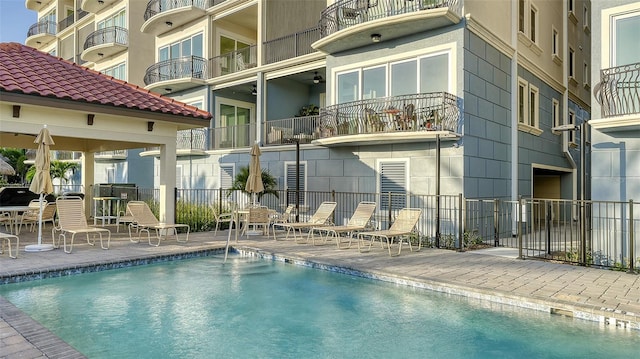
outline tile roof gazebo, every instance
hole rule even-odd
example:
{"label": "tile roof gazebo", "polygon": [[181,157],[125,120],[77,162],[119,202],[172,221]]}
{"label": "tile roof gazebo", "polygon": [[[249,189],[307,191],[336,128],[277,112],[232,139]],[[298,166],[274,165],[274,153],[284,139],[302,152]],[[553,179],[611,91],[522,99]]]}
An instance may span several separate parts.
{"label": "tile roof gazebo", "polygon": [[179,130],[208,127],[212,117],[210,113],[81,66],[17,43],[0,43],[0,147],[35,148],[34,137],[45,124],[55,141],[54,150],[83,152],[82,175],[84,189],[93,184],[93,165],[95,152],[146,147],[160,147],[160,216],[162,221],[173,223],[175,207],[173,192],[175,186],[176,148],[176,137]]}

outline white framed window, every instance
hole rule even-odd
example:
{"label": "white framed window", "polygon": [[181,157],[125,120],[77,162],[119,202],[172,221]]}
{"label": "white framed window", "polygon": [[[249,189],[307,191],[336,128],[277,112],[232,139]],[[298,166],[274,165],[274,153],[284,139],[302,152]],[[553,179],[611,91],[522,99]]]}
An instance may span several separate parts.
{"label": "white framed window", "polygon": [[525,22],[526,4],[525,0],[519,0],[518,3],[518,30],[523,33],[525,33]]}
{"label": "white framed window", "polygon": [[124,9],[119,12],[97,23],[97,29],[103,29],[111,27],[127,28],[126,19],[126,12]]}
{"label": "white framed window", "polygon": [[537,128],[539,124],[539,92],[538,88],[530,84],[529,87],[529,115],[528,124],[529,126]]}
{"label": "white framed window", "polygon": [[[568,113],[567,125],[575,125],[576,121],[575,122],[576,117],[575,113],[573,110],[569,110]],[[575,132],[577,131],[567,131],[568,133],[569,138],[569,142],[573,144],[576,144],[575,137]]]}
{"label": "white framed window", "polygon": [[227,189],[232,188],[235,175],[235,164],[231,163],[227,164],[220,164],[219,170],[218,177],[219,188],[223,189]]}
{"label": "white framed window", "polygon": [[521,78],[518,78],[518,122],[522,124],[527,124],[528,108],[528,101],[527,96],[528,82]]}
{"label": "white framed window", "polygon": [[567,0],[568,6],[568,11],[571,12],[575,12],[575,0]]}
{"label": "white framed window", "polygon": [[533,43],[537,43],[538,39],[538,9],[534,6],[536,5],[531,4],[530,9],[530,16],[529,20],[530,26],[530,32],[529,36],[531,40]]}
{"label": "white framed window", "polygon": [[634,11],[610,17],[610,29],[611,37],[609,46],[611,57],[609,67],[615,67],[640,62],[640,46],[638,46],[638,34],[640,34],[640,11]]}
{"label": "white framed window", "polygon": [[217,98],[217,128],[224,128],[216,132],[215,142],[219,148],[230,148],[247,147],[251,145],[255,135],[255,131],[252,125],[255,124],[255,104],[224,98]]}
{"label": "white framed window", "polygon": [[[377,179],[380,196],[379,202],[380,204],[380,211],[388,211],[390,208],[396,210],[407,207],[407,199],[406,195],[398,195],[398,193],[405,194],[410,191],[409,184],[409,163],[408,159],[389,159],[387,160],[379,160],[377,164],[377,169],[378,177]],[[389,193],[394,193],[389,199]]]}
{"label": "white framed window", "polygon": [[586,88],[590,87],[590,81],[589,66],[587,62],[585,61],[583,64],[583,86]]}
{"label": "white framed window", "polygon": [[589,9],[586,3],[583,6],[583,29],[587,34],[590,33],[590,26]]}
{"label": "white framed window", "polygon": [[575,52],[573,48],[569,48],[569,53],[568,70],[569,78],[575,80]]}
{"label": "white framed window", "polygon": [[558,100],[556,99],[552,99],[552,118],[553,124],[552,122],[552,127],[556,127],[560,125],[561,124],[560,119],[560,105]]}
{"label": "white framed window", "polygon": [[183,57],[192,56],[203,57],[203,37],[202,33],[198,33],[186,38],[161,47],[158,50],[158,61],[163,61],[171,59],[177,59]]}
{"label": "white framed window", "polygon": [[552,55],[558,56],[559,54],[559,35],[558,31],[554,28],[552,28],[552,47],[551,51]]}
{"label": "white framed window", "polygon": [[107,167],[105,170],[106,177],[107,183],[116,183],[116,171],[115,167]]}
{"label": "white framed window", "polygon": [[126,67],[126,63],[124,62],[111,67],[107,68],[102,71],[105,75],[111,76],[117,79],[125,81],[127,80]]}
{"label": "white framed window", "polygon": [[[284,165],[285,167],[285,181],[284,188],[288,190],[288,194],[287,203],[292,204],[296,204],[296,189],[297,185],[296,178],[296,161],[285,161]],[[299,198],[300,202],[297,204],[300,206],[306,205],[307,171],[306,173],[307,165],[307,161],[299,161],[299,188],[300,194]]]}

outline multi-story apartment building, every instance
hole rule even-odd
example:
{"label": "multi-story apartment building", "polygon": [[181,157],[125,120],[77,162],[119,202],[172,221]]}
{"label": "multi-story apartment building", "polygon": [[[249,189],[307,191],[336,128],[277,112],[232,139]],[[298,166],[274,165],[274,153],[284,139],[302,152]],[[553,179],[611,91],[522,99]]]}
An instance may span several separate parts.
{"label": "multi-story apartment building", "polygon": [[593,116],[590,122],[591,131],[593,199],[624,201],[640,199],[640,41],[637,36],[640,32],[640,5],[639,1],[623,0],[609,0],[607,1],[593,1],[592,20],[592,48],[599,50],[592,53],[591,81],[595,100],[593,104]]}
{"label": "multi-story apartment building", "polygon": [[[74,0],[26,0],[25,4],[27,8],[38,12],[38,21],[29,28],[25,44],[64,59],[101,72],[118,79],[144,87],[143,77],[146,69],[154,60],[154,36],[138,31],[144,22],[143,14],[146,9],[146,2],[133,0],[102,0],[98,1]],[[144,174],[153,172],[153,160],[138,156],[144,149],[100,152],[95,155],[95,183],[137,183],[143,186],[153,186],[153,179]],[[79,161],[79,153],[58,153],[54,157]],[[74,178],[79,184],[79,173]]]}
{"label": "multi-story apartment building", "polygon": [[[562,124],[579,124],[590,119],[590,2],[585,0],[540,1],[532,0],[305,0],[149,0],[143,12],[137,9],[139,1],[108,0],[26,1],[45,20],[48,8],[60,10],[63,2],[93,14],[93,31],[99,30],[97,20],[124,10],[130,40],[121,53],[127,65],[134,61],[138,67],[152,57],[143,71],[144,87],[209,111],[214,115],[210,128],[181,134],[178,145],[178,186],[198,188],[228,187],[239,167],[249,162],[248,147],[256,141],[263,145],[262,165],[279,179],[280,188],[294,188],[297,142],[303,190],[367,192],[405,191],[427,194],[463,194],[467,197],[516,198],[520,195],[553,198],[576,198],[580,189],[579,132],[552,130]],[[115,64],[115,60],[108,65],[95,53],[88,65],[101,71]],[[51,52],[62,43],[58,35],[52,45],[36,45],[29,36],[26,43]],[[141,155],[153,157],[157,152],[150,148]],[[127,78],[133,83],[142,72]]]}

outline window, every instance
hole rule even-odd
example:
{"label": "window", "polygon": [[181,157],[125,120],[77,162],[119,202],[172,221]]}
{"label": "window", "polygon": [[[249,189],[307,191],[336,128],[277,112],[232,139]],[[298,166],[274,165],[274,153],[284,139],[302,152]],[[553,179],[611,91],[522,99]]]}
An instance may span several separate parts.
{"label": "window", "polygon": [[640,12],[635,12],[629,13],[612,17],[611,26],[611,44],[612,48],[610,52],[612,57],[610,61],[611,67],[615,67],[640,62],[640,46],[638,46],[638,34],[640,34]]}
{"label": "window", "polygon": [[180,189],[183,188],[182,182],[183,176],[183,166],[181,165],[177,165],[176,168],[176,188]]}
{"label": "window", "polygon": [[590,82],[589,80],[590,76],[589,71],[589,67],[587,62],[584,62],[583,65],[583,85],[584,87],[588,87],[590,86]]}
{"label": "window", "polygon": [[[296,162],[285,162],[285,187],[288,191],[288,196],[287,200],[289,204],[293,203],[294,205],[296,202],[296,188],[297,184],[296,179]],[[299,186],[300,196],[299,198],[300,202],[298,203],[300,206],[305,205],[306,201],[305,190],[306,192],[306,161],[301,161],[299,168]]]}
{"label": "window", "polygon": [[559,47],[558,49],[559,41],[559,36],[558,31],[554,28],[552,28],[552,55],[553,55],[557,57],[559,54]]}
{"label": "window", "polygon": [[120,11],[120,12],[101,21],[97,25],[97,29],[103,29],[113,27],[117,27],[126,28],[126,14],[125,10]]}
{"label": "window", "polygon": [[590,22],[589,15],[589,10],[586,4],[584,4],[583,9],[583,20],[584,24],[583,27],[584,31],[588,33],[590,32],[590,28],[589,26]]}
{"label": "window", "polygon": [[525,31],[525,0],[519,0],[519,8],[518,27],[519,31],[524,33]]}
{"label": "window", "polygon": [[559,101],[555,99],[552,99],[552,121],[553,119],[552,127],[556,127],[560,125],[560,108]]}
{"label": "window", "polygon": [[[570,125],[575,125],[576,121],[575,120],[575,113],[573,110],[569,110],[567,124]],[[570,143],[575,144],[575,132],[577,131],[566,131],[568,132],[569,140]]]}
{"label": "window", "polygon": [[575,6],[575,0],[567,0],[568,4],[568,11],[570,12],[574,12]]}
{"label": "window", "polygon": [[518,122],[524,124],[528,122],[526,119],[527,113],[527,97],[526,92],[527,94],[528,83],[522,79],[518,79]]}
{"label": "window", "polygon": [[538,26],[537,25],[538,19],[537,14],[538,12],[537,7],[536,9],[534,5],[531,5],[530,16],[530,38],[533,43],[537,43],[537,30]]}
{"label": "window", "polygon": [[124,62],[122,63],[117,65],[103,70],[102,72],[106,75],[111,76],[117,79],[125,81],[127,80],[126,68],[126,64]]}
{"label": "window", "polygon": [[234,164],[220,164],[219,177],[219,188],[226,189],[231,188],[233,184],[235,168]]}
{"label": "window", "polygon": [[371,67],[343,72],[336,74],[336,104],[366,99],[378,98],[388,96],[395,96],[420,93],[445,92],[449,91],[449,54],[441,54],[422,56],[417,58],[387,63]]}
{"label": "window", "polygon": [[391,195],[391,202],[389,199],[389,192],[394,193],[400,193],[404,194],[409,192],[408,183],[408,161],[404,160],[396,161],[380,161],[378,165],[380,196],[380,210],[385,211],[390,209],[399,209],[407,207],[407,198],[403,195]]}
{"label": "window", "polygon": [[171,59],[177,59],[183,57],[192,56],[203,57],[203,35],[200,33],[177,42],[159,48],[158,60],[163,61]]}
{"label": "window", "polygon": [[115,171],[115,167],[108,167],[104,170],[106,171],[106,175],[107,183],[116,183]]}
{"label": "window", "polygon": [[255,105],[249,103],[219,98],[218,103],[218,127],[224,129],[217,132],[217,136],[216,140],[220,148],[234,148],[250,146],[253,132],[250,124],[254,122],[253,118],[255,110]]}
{"label": "window", "polygon": [[571,47],[569,50],[569,59],[568,68],[569,78],[575,80],[575,53],[573,49]]}
{"label": "window", "polygon": [[532,127],[538,127],[539,119],[539,109],[538,111],[539,93],[538,88],[532,85],[529,85],[529,119],[528,124]]}

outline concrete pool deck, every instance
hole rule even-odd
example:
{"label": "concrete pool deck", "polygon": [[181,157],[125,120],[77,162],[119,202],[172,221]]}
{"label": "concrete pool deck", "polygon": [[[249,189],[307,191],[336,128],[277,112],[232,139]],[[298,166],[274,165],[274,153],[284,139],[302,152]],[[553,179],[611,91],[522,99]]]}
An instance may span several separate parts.
{"label": "concrete pool deck", "polygon": [[[374,245],[370,253],[360,253],[355,245],[345,251],[337,249],[335,243],[316,246],[310,244],[298,244],[291,240],[279,241],[260,236],[241,237],[238,243],[231,243],[237,251],[255,253],[265,257],[318,268],[338,271],[484,300],[586,319],[627,330],[631,329],[640,330],[640,276],[623,272],[531,260],[516,259],[517,251],[505,248],[495,248],[465,252],[426,248],[418,252],[410,252],[406,246],[399,257],[389,257],[387,250]],[[128,234],[117,232],[112,226],[111,248],[107,250],[89,246],[79,235],[76,239],[72,254],[66,254],[60,249],[47,252],[24,252],[24,246],[38,242],[35,234],[24,230],[20,236],[20,251],[18,259],[10,259],[6,252],[0,256],[0,284],[18,279],[72,273],[83,267],[111,268],[132,261],[143,262],[169,256],[214,250],[224,248],[228,231],[221,231],[214,239],[213,232],[191,233],[187,243],[178,243],[172,239],[166,240],[158,247],[149,246],[146,241],[137,244],[129,241]],[[0,296],[0,358],[82,358],[83,356]],[[51,243],[51,230],[44,232],[44,242]]]}

